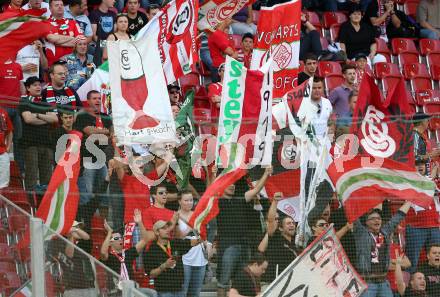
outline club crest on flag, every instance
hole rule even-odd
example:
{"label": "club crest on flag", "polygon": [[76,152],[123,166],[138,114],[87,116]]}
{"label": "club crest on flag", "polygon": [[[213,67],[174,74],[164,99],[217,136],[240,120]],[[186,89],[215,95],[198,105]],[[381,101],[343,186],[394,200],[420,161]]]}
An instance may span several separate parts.
{"label": "club crest on flag", "polygon": [[231,1],[226,1],[208,10],[206,14],[206,18],[208,23],[212,28],[216,28],[218,24],[231,17],[243,7],[244,7],[249,0],[233,0]]}
{"label": "club crest on flag", "polygon": [[364,137],[360,142],[364,149],[371,155],[377,157],[386,158],[390,156],[395,153],[396,147],[396,143],[392,137],[388,133],[388,124],[384,121],[385,115],[384,113],[377,109],[373,105],[369,105],[367,109],[366,114],[362,122],[361,130]]}
{"label": "club crest on flag", "polygon": [[189,2],[185,2],[180,6],[179,10],[170,23],[167,36],[167,41],[171,44],[177,43],[182,40],[191,28],[194,16],[193,6],[190,5]]}

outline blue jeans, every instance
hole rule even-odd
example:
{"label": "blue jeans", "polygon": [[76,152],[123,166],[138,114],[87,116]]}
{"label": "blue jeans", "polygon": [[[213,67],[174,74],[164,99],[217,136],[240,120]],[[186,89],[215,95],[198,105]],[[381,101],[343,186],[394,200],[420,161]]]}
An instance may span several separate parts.
{"label": "blue jeans", "polygon": [[185,297],[182,291],[177,291],[179,292],[157,292],[158,296],[159,297]]}
{"label": "blue jeans", "polygon": [[[78,179],[78,186],[80,190],[80,205],[84,205],[84,204],[88,203],[93,195],[100,192],[102,193],[98,187],[104,183],[105,178],[107,174],[107,168],[105,165],[98,169],[90,169],[84,168],[83,173]],[[107,195],[103,195],[107,198],[106,201],[101,201],[101,204],[108,205],[108,198]]]}
{"label": "blue jeans", "polygon": [[24,174],[24,168],[25,170],[24,161],[24,151],[23,147],[19,145],[19,141],[22,137],[22,123],[21,116],[18,111],[18,108],[14,108],[7,107],[3,108],[5,109],[13,125],[14,130],[13,133],[13,151],[14,159],[19,167],[21,175],[22,174]]}
{"label": "blue jeans", "polygon": [[183,291],[183,295],[189,297],[199,297],[202,288],[205,275],[206,266],[194,266],[184,265],[184,278]]}
{"label": "blue jeans", "polygon": [[386,282],[377,283],[373,283],[367,282],[368,288],[360,297],[393,297],[393,294],[388,281],[384,281]]}
{"label": "blue jeans", "polygon": [[415,228],[407,224],[406,229],[406,253],[411,263],[411,267],[409,268],[409,272],[412,273],[416,271],[417,266],[421,250],[424,246],[427,247],[433,243],[440,244],[440,232],[439,228]]}
{"label": "blue jeans", "polygon": [[220,288],[229,288],[230,282],[233,276],[234,272],[241,268],[241,262],[242,254],[241,256],[242,249],[242,245],[231,245],[226,248],[222,253],[221,260],[221,264],[218,268],[217,277],[217,286]]}
{"label": "blue jeans", "polygon": [[422,28],[420,31],[420,38],[437,39],[439,39],[439,35],[434,31],[428,29]]}

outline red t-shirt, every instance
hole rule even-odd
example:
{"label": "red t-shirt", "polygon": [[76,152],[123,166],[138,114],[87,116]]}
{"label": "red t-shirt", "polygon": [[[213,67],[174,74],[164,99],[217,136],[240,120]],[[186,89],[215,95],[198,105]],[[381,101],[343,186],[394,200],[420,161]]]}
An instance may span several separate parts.
{"label": "red t-shirt", "polygon": [[248,54],[245,54],[243,50],[241,48],[237,53],[238,57],[237,60],[243,63],[245,67],[249,69],[250,67],[251,62],[252,58],[252,52]]}
{"label": "red t-shirt", "polygon": [[[222,84],[220,82],[214,83],[213,83],[208,86],[208,96],[211,101],[211,119],[213,124],[217,124],[220,113],[220,108],[216,106],[218,105],[213,100],[213,96],[217,95],[221,97],[222,93]],[[210,132],[214,135],[218,134],[217,133],[217,127],[213,126],[212,132]]]}
{"label": "red t-shirt", "polygon": [[20,82],[23,78],[23,74],[21,66],[17,63],[13,62],[9,63],[0,64],[0,106],[16,108],[17,107],[21,97],[20,86]]}
{"label": "red t-shirt", "polygon": [[142,213],[147,210],[150,206],[150,195],[149,186],[145,185],[134,176],[125,174],[121,182],[121,186],[124,196],[125,205],[124,209],[124,223],[132,222],[133,220],[134,211],[137,207]]}
{"label": "red t-shirt", "polygon": [[225,56],[224,51],[229,47],[234,48],[234,46],[228,35],[225,32],[220,30],[216,30],[215,32],[211,34],[208,38],[208,46],[214,67],[217,68],[223,63],[225,62]]}
{"label": "red t-shirt", "polygon": [[147,230],[152,230],[153,228],[154,223],[160,220],[167,221],[171,221],[172,217],[173,217],[174,213],[173,211],[166,208],[159,208],[153,205],[144,211],[142,215],[144,225]]}
{"label": "red t-shirt", "polygon": [[434,201],[432,201],[430,207],[430,209],[422,210],[424,211],[419,211],[416,213],[413,208],[410,208],[405,220],[407,225],[411,225],[412,227],[427,228],[437,228],[440,226],[439,219],[439,215],[436,209]]}
{"label": "red t-shirt", "polygon": [[8,114],[5,110],[0,108],[0,154],[2,154],[6,152],[6,137],[9,133],[13,131],[13,126]]}
{"label": "red t-shirt", "polygon": [[[60,19],[55,19],[52,17],[48,20],[53,28],[51,30],[53,34],[57,34],[67,36],[75,37],[82,34],[81,30],[75,20],[67,19],[64,18]],[[72,53],[73,49],[72,47],[66,47],[55,45],[55,53],[50,49],[46,47],[46,54],[49,66],[51,66],[54,62],[58,60],[65,55]]]}

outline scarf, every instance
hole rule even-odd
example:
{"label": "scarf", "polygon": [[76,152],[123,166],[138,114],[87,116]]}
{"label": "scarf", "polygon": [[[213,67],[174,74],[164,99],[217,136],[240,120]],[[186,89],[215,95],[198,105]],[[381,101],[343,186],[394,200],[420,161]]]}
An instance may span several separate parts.
{"label": "scarf", "polygon": [[121,265],[119,279],[118,287],[121,287],[121,282],[125,280],[129,280],[129,276],[125,261],[125,254],[124,250],[120,256],[112,247],[110,250],[110,253],[116,257],[119,261]]}
{"label": "scarf", "polygon": [[57,28],[60,35],[69,35],[69,19],[64,18],[60,19],[56,19],[53,17],[52,16],[49,20],[51,25]]}
{"label": "scarf", "polygon": [[132,222],[127,224],[126,224],[125,228],[124,237],[124,242],[123,249],[126,250],[130,248],[131,248],[132,242],[132,238],[134,229],[136,225],[136,223]]}
{"label": "scarf", "polygon": [[[50,83],[47,87],[46,92],[47,90],[46,97],[46,102],[52,105],[56,105],[57,104],[53,87]],[[64,88],[64,91],[68,97],[68,102],[72,104],[72,106],[76,107],[76,98],[73,91],[68,87],[66,85]]]}
{"label": "scarf", "polygon": [[34,97],[36,96],[26,95],[28,96],[23,96],[21,97],[22,99],[23,100],[34,103],[38,103],[42,102],[42,100],[41,96]]}
{"label": "scarf", "polygon": [[374,242],[374,246],[372,247],[371,256],[371,262],[376,264],[379,263],[379,250],[385,242],[385,241],[384,237],[382,233],[377,234],[379,235],[374,235],[374,234],[370,232],[371,237],[372,237]]}
{"label": "scarf", "polygon": [[[381,34],[381,36],[386,36],[386,27],[389,22],[390,22],[391,18],[391,16],[389,15],[384,22],[379,25]],[[378,15],[381,16],[385,13],[385,1],[377,0],[378,1],[379,13]]]}

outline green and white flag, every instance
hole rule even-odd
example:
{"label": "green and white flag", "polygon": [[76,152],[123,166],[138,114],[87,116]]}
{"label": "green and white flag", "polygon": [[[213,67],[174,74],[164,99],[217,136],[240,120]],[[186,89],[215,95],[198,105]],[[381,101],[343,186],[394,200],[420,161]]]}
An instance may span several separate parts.
{"label": "green and white flag", "polygon": [[110,98],[111,98],[109,70],[108,61],[107,61],[94,71],[92,75],[77,91],[77,93],[83,103],[87,101],[87,93],[92,90],[95,90],[101,93],[101,112],[107,114],[111,113],[111,102]]}

